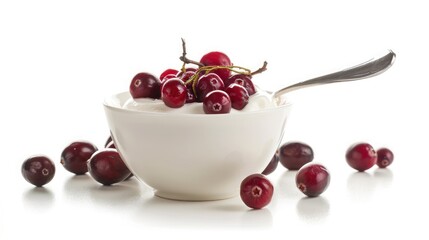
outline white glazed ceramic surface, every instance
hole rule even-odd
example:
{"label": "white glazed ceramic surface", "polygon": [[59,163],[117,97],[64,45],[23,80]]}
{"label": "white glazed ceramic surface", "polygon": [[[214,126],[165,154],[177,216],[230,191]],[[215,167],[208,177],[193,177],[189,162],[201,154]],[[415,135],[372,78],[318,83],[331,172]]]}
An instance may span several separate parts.
{"label": "white glazed ceramic surface", "polygon": [[127,165],[136,177],[153,188],[157,196],[172,199],[198,201],[199,200],[213,200],[229,198],[238,194],[241,181],[250,174],[262,172],[273,156],[282,138],[287,117],[290,110],[290,104],[269,109],[252,112],[233,114],[210,115],[202,114],[192,114],[156,113],[127,110],[120,107],[131,97],[127,91],[106,99],[104,105],[108,122],[115,145]]}

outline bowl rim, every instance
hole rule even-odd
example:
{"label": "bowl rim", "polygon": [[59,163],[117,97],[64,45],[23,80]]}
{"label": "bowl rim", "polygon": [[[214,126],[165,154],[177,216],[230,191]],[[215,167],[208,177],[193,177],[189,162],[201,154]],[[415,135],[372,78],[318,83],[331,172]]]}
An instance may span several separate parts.
{"label": "bowl rim", "polygon": [[185,113],[181,112],[177,113],[167,112],[159,112],[143,111],[132,109],[127,109],[116,106],[109,104],[109,100],[115,97],[122,95],[127,95],[131,96],[128,91],[124,91],[115,94],[111,94],[110,96],[104,98],[103,104],[105,108],[109,109],[109,110],[118,112],[127,113],[138,115],[168,116],[178,116],[197,117],[201,118],[203,117],[207,118],[208,117],[213,118],[218,117],[233,116],[254,115],[281,110],[284,109],[291,108],[293,104],[289,99],[284,103],[280,105],[275,106],[256,111],[251,111],[236,113],[230,114],[232,113],[224,114],[205,114]]}

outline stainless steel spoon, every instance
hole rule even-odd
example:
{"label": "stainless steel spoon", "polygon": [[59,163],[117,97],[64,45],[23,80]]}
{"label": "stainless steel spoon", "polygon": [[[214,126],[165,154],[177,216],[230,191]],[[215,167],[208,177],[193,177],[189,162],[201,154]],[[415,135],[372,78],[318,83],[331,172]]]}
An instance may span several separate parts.
{"label": "stainless steel spoon", "polygon": [[272,94],[273,100],[280,104],[282,96],[289,92],[307,87],[339,82],[353,81],[372,77],[382,73],[388,69],[394,62],[396,55],[392,50],[388,50],[388,52],[380,57],[375,57],[367,61],[353,67],[346,69],[333,73],[322,76],[297,83],[278,90]]}

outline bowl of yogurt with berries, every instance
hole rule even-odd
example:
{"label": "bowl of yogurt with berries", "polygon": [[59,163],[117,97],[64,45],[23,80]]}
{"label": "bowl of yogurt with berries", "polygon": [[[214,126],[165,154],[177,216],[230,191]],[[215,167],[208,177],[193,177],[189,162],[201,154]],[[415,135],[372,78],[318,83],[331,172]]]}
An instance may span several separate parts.
{"label": "bowl of yogurt with berries", "polygon": [[[254,86],[252,81],[254,72],[233,65],[226,54],[219,52],[210,52],[202,57],[199,62],[188,60],[184,54],[181,59],[184,63],[181,70],[168,69],[158,77],[148,72],[137,73],[131,82],[129,90],[107,97],[104,102],[105,113],[114,143],[122,158],[133,174],[141,181],[154,189],[155,195],[170,199],[196,201],[225,199],[238,195],[241,181],[250,174],[262,172],[271,160],[282,139],[286,122],[292,106],[286,101],[274,102],[270,95]],[[185,64],[195,64],[196,68],[187,68]]]}

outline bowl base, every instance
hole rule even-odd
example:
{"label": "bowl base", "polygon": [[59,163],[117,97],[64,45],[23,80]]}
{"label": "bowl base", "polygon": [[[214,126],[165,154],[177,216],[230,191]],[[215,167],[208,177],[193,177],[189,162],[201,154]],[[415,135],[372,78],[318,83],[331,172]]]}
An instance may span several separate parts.
{"label": "bowl base", "polygon": [[162,198],[171,200],[188,201],[211,201],[222,200],[232,198],[237,196],[237,193],[221,195],[202,195],[182,194],[172,193],[160,191],[156,190],[155,193],[156,196]]}

